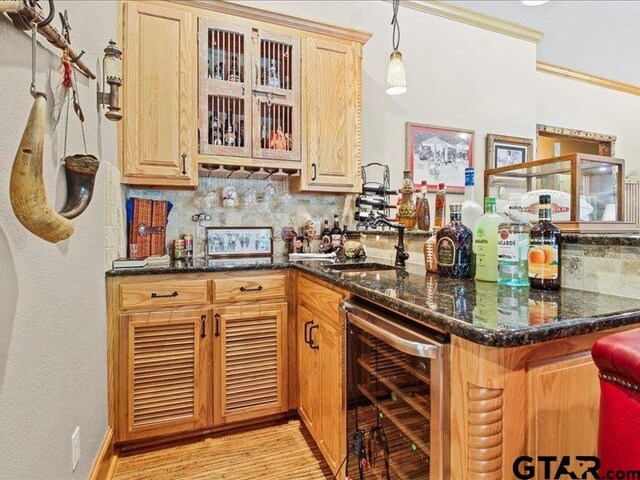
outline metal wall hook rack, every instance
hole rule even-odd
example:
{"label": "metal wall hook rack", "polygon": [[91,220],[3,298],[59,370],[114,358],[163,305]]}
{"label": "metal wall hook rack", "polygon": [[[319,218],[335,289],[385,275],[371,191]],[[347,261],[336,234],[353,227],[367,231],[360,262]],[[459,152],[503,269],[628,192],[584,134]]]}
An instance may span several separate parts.
{"label": "metal wall hook rack", "polygon": [[85,64],[81,58],[84,53],[83,49],[79,55],[71,46],[69,41],[54,27],[50,23],[55,15],[55,11],[53,0],[49,0],[50,9],[47,16],[43,17],[41,9],[35,0],[26,0],[26,2],[10,2],[0,1],[0,13],[5,13],[11,20],[13,24],[18,30],[25,31],[30,34],[31,26],[35,23],[37,26],[37,31],[53,45],[62,50],[66,49],[74,67],[89,79],[96,79],[95,73]]}

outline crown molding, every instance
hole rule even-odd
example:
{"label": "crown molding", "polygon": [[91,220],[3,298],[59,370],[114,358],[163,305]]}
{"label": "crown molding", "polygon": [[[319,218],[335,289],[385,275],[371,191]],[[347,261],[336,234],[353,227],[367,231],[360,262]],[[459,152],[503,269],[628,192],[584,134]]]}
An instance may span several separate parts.
{"label": "crown molding", "polygon": [[518,24],[487,15],[471,10],[438,0],[401,0],[400,4],[405,7],[470,25],[537,44],[543,36],[543,32]]}
{"label": "crown molding", "polygon": [[625,83],[598,76],[543,62],[538,61],[536,65],[537,71],[577,81],[630,94],[640,96],[640,86]]}
{"label": "crown molding", "polygon": [[367,42],[372,35],[371,33],[324,22],[318,22],[278,12],[260,9],[255,7],[224,0],[168,0],[174,3],[181,4],[230,15],[277,24],[277,25],[310,32],[322,35],[326,35],[357,42],[363,44]]}

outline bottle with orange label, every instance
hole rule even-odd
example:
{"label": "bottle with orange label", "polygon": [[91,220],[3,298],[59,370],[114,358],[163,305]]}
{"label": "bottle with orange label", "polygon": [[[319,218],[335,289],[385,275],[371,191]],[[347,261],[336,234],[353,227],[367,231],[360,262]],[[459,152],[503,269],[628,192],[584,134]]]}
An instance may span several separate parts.
{"label": "bottle with orange label", "polygon": [[539,221],[530,231],[529,251],[528,255],[529,271],[529,280],[532,288],[547,290],[556,290],[560,289],[561,273],[561,258],[560,254],[561,236],[561,230],[551,222],[551,195],[539,195]]}

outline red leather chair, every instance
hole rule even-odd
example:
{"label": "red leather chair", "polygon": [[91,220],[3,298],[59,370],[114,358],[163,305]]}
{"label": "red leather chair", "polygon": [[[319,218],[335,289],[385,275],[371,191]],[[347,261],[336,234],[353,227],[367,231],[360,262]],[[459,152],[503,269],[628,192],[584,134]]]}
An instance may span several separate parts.
{"label": "red leather chair", "polygon": [[592,348],[592,357],[599,370],[601,391],[598,445],[598,455],[601,461],[600,477],[605,479],[608,471],[629,470],[640,470],[640,328],[630,331],[610,335],[597,341]]}

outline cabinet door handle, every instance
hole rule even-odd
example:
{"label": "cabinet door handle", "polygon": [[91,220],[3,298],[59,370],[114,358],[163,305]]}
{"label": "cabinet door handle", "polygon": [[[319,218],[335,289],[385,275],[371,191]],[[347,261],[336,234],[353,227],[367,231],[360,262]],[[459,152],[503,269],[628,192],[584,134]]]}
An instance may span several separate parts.
{"label": "cabinet door handle", "polygon": [[182,175],[186,175],[187,174],[186,167],[186,159],[187,155],[188,154],[184,153],[181,155],[182,161]]}
{"label": "cabinet door handle", "polygon": [[304,323],[304,339],[305,343],[310,344],[310,342],[308,339],[308,329],[309,325],[313,325],[314,321],[315,320],[311,320]]}
{"label": "cabinet door handle", "polygon": [[168,294],[160,294],[153,292],[151,294],[151,298],[169,298],[176,297],[179,295],[177,291],[172,292],[174,293]]}
{"label": "cabinet door handle", "polygon": [[216,313],[214,316],[215,320],[216,320],[215,327],[215,336],[218,337],[220,336],[220,321],[221,317],[220,315]]}
{"label": "cabinet door handle", "polygon": [[317,167],[315,162],[314,161],[311,165],[312,169],[312,174],[311,181],[315,181],[317,177]]}
{"label": "cabinet door handle", "polygon": [[207,315],[201,315],[201,331],[200,338],[205,338],[206,336],[206,325]]}
{"label": "cabinet door handle", "polygon": [[319,325],[312,325],[310,329],[309,330],[309,346],[313,349],[319,349],[319,347],[318,345],[314,343],[312,336],[313,330],[315,329],[319,329]]}
{"label": "cabinet door handle", "polygon": [[262,291],[264,287],[261,285],[257,286],[259,287],[253,288],[248,288],[244,286],[241,286],[240,289],[241,292],[249,292]]}

